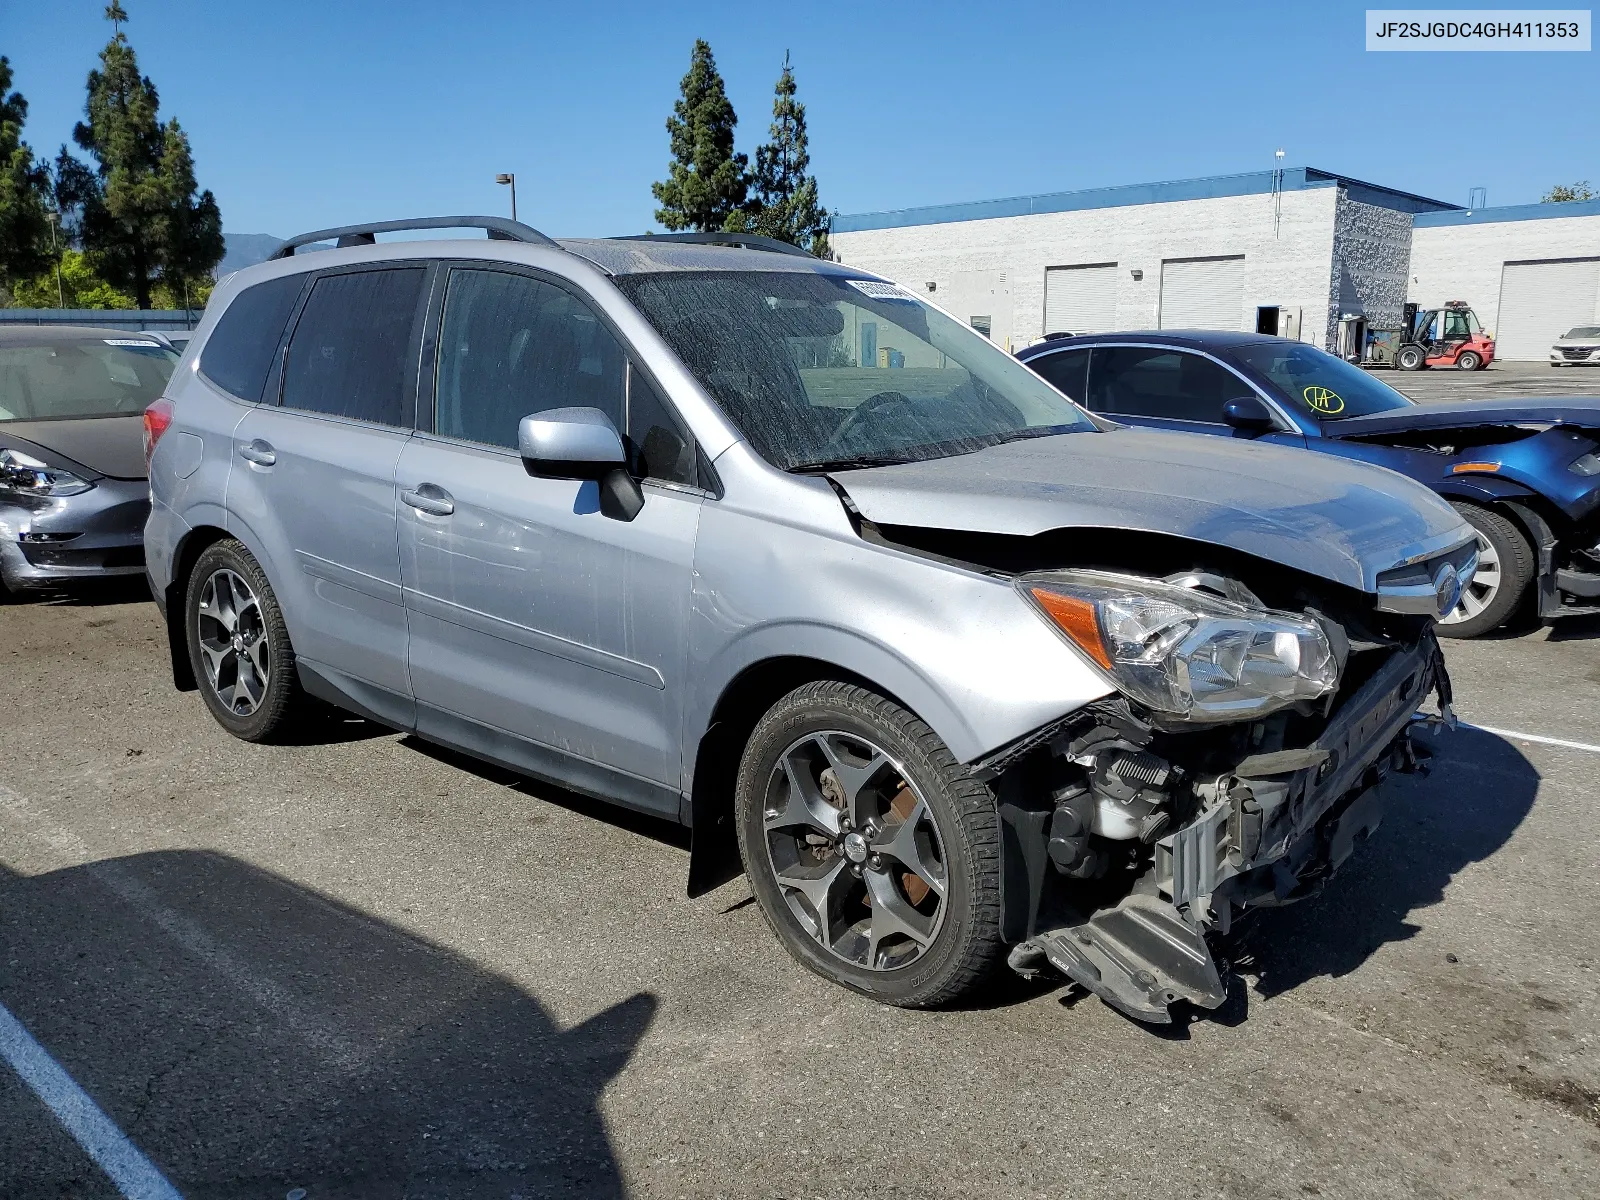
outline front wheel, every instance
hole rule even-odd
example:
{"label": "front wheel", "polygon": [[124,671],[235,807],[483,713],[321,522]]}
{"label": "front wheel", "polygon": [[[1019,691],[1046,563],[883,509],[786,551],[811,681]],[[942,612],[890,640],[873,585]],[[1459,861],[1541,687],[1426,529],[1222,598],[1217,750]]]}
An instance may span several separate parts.
{"label": "front wheel", "polygon": [[1458,638],[1475,637],[1498,628],[1516,611],[1534,575],[1534,554],[1529,540],[1513,522],[1499,513],[1472,504],[1452,503],[1458,512],[1474,529],[1477,536],[1478,570],[1473,579],[1463,590],[1455,609],[1440,620],[1437,631],[1440,636]]}
{"label": "front wheel", "polygon": [[1476,371],[1484,364],[1481,355],[1474,351],[1464,351],[1459,356],[1455,364],[1457,369],[1465,371]]}
{"label": "front wheel", "polygon": [[1396,360],[1396,366],[1400,369],[1406,371],[1416,371],[1422,369],[1425,365],[1426,358],[1422,349],[1414,344],[1402,348],[1398,353]]}
{"label": "front wheel", "polygon": [[196,563],[185,591],[185,628],[192,669],[205,703],[221,726],[246,741],[267,741],[281,733],[302,703],[294,655],[282,614],[265,574],[251,553],[237,540],[225,539],[205,548]]}
{"label": "front wheel", "polygon": [[798,961],[825,978],[889,1004],[924,1008],[957,1001],[980,987],[1003,957],[1000,929],[1000,831],[993,793],[964,767],[925,723],[893,702],[859,686],[827,680],[802,686],[781,699],[756,726],[742,756],[735,797],[740,852],[755,898],[779,939]]}

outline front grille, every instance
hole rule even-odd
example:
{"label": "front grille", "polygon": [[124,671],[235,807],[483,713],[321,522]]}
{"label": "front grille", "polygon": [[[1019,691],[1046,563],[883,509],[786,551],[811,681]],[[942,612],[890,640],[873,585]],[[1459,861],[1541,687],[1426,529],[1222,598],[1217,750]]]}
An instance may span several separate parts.
{"label": "front grille", "polygon": [[1561,353],[1567,360],[1586,360],[1594,351],[1596,347],[1561,347]]}

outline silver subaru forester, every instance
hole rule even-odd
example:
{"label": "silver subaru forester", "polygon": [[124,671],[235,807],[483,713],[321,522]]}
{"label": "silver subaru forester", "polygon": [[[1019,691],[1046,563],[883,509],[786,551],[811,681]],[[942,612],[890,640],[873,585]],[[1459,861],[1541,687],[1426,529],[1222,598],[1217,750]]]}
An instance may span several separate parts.
{"label": "silver subaru forester", "polygon": [[[1431,491],[1381,469],[1253,441],[1123,429],[1089,415],[971,328],[894,283],[743,234],[552,241],[523,224],[453,216],[309,233],[219,286],[183,364],[154,410],[147,566],[169,628],[174,673],[236,737],[263,741],[283,732],[311,697],[567,788],[691,826],[691,895],[745,872],[766,919],[795,958],[831,980],[895,1005],[955,1002],[1005,960],[1022,975],[1057,972],[1142,1021],[1166,1021],[1176,1000],[1214,1008],[1226,995],[1220,938],[1245,911],[1311,894],[1381,820],[1386,775],[1417,766],[1410,730],[1431,692],[1449,720],[1449,686],[1432,628],[1474,570],[1472,531]],[[488,240],[376,242],[378,232],[446,226],[488,229]]]}

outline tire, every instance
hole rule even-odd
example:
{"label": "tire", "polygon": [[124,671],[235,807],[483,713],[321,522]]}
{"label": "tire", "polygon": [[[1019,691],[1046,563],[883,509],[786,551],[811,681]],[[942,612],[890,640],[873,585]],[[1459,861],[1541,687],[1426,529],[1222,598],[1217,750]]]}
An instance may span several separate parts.
{"label": "tire", "polygon": [[1482,368],[1483,362],[1481,355],[1474,351],[1465,351],[1460,354],[1455,364],[1458,370],[1474,371]]}
{"label": "tire", "polygon": [[1401,348],[1396,357],[1396,365],[1398,369],[1406,371],[1417,371],[1423,369],[1426,364],[1426,357],[1424,352],[1419,346],[1409,345]]}
{"label": "tire", "polygon": [[[218,723],[241,740],[264,743],[282,734],[305,707],[295,665],[295,657],[279,605],[262,569],[246,548],[235,539],[224,539],[206,548],[198,558],[185,589],[185,635],[192,668],[201,696]],[[233,625],[226,620],[231,610]]]}
{"label": "tire", "polygon": [[[775,704],[758,723],[744,749],[736,782],[735,807],[740,852],[757,903],[781,943],[800,963],[827,979],[889,1005],[920,1008],[953,1004],[981,988],[1002,961],[1005,949],[1000,934],[1000,830],[994,794],[965,768],[925,723],[895,703],[860,686],[826,680],[798,687]],[[784,881],[811,885],[809,894]]]}
{"label": "tire", "polygon": [[1501,513],[1472,504],[1453,502],[1453,506],[1479,535],[1480,573],[1463,593],[1461,603],[1436,626],[1439,636],[1462,639],[1480,636],[1502,626],[1519,609],[1534,575],[1535,559],[1530,541],[1517,525]]}

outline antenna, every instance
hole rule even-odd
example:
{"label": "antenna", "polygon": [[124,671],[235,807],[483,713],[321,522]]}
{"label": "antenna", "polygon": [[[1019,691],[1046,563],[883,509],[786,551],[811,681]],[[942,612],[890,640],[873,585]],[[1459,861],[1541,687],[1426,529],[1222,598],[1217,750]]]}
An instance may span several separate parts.
{"label": "antenna", "polygon": [[1281,221],[1283,173],[1282,164],[1285,152],[1281,147],[1274,152],[1275,165],[1272,174],[1272,193],[1274,237],[1278,238]]}

